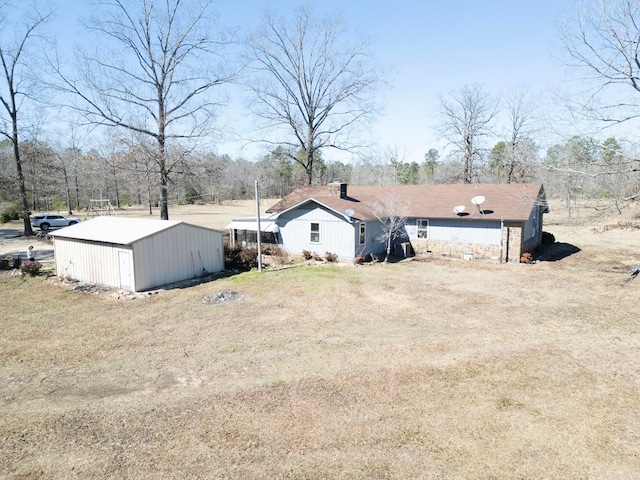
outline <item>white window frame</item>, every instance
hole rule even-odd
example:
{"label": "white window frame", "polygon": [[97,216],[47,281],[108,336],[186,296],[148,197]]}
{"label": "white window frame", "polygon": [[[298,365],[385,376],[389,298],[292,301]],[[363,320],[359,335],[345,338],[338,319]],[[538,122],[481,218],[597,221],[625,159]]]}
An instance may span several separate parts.
{"label": "white window frame", "polygon": [[[321,239],[320,234],[320,222],[310,222],[310,243],[312,243],[319,244]],[[314,230],[314,225],[317,225],[317,230]],[[317,240],[314,240],[314,235],[317,235]]]}
{"label": "white window frame", "polygon": [[366,242],[366,223],[363,222],[359,224],[359,244],[363,246]]}
{"label": "white window frame", "polygon": [[[428,239],[429,237],[429,220],[424,218],[420,218],[416,219],[416,237],[419,239]],[[421,232],[424,232],[424,236],[421,236]],[[422,227],[421,224],[423,221],[424,225]]]}

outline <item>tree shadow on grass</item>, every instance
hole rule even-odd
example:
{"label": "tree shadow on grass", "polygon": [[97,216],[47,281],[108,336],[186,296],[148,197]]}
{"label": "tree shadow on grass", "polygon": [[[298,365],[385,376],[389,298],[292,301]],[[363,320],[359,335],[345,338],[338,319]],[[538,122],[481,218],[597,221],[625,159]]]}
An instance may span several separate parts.
{"label": "tree shadow on grass", "polygon": [[542,251],[536,255],[536,260],[553,262],[561,260],[581,251],[579,247],[568,243],[560,242],[555,242],[551,244],[544,245]]}

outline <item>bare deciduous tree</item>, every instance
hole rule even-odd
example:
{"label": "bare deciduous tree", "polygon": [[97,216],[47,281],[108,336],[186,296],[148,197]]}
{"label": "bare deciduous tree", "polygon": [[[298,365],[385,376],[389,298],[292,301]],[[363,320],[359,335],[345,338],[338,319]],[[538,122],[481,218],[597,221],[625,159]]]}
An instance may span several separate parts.
{"label": "bare deciduous tree", "polygon": [[[0,23],[4,31],[0,35],[0,62],[2,69],[2,76],[0,82],[0,101],[6,114],[0,117],[0,135],[8,139],[11,144],[15,161],[24,228],[24,235],[28,236],[33,235],[30,218],[29,205],[22,164],[20,148],[21,124],[21,110],[33,97],[35,90],[35,80],[31,75],[34,59],[30,54],[29,48],[35,40],[42,25],[48,21],[51,15],[34,9],[24,21],[22,27],[4,29],[10,23],[6,13],[12,10],[8,2],[2,2],[0,6]],[[5,35],[5,31],[12,31],[13,39],[10,34]]]}
{"label": "bare deciduous tree", "polygon": [[481,138],[491,133],[491,125],[499,110],[499,101],[493,98],[480,87],[476,85],[472,86],[465,86],[458,92],[451,93],[448,99],[440,98],[440,112],[442,116],[442,121],[439,127],[440,133],[452,143],[462,157],[463,169],[462,175],[464,183],[472,183],[475,172],[476,161],[482,157],[480,146]]}
{"label": "bare deciduous tree", "polygon": [[534,131],[536,119],[536,105],[531,97],[523,90],[517,89],[511,91],[506,97],[506,107],[508,126],[508,140],[507,147],[508,155],[504,167],[505,181],[508,183],[525,181],[527,173],[531,167],[530,163],[535,157],[535,146],[531,138]]}
{"label": "bare deciduous tree", "polygon": [[[309,185],[313,180],[313,163],[320,150],[327,147],[350,150],[357,146],[351,135],[354,129],[376,112],[372,94],[381,83],[385,75],[368,60],[369,41],[344,42],[346,30],[338,18],[315,19],[311,6],[298,9],[291,21],[280,18],[268,11],[264,14],[262,28],[247,40],[248,59],[251,63],[253,75],[247,85],[254,94],[252,105],[254,112],[267,123],[268,128],[287,132],[285,139],[271,140],[271,144],[286,146],[289,157],[305,168]],[[301,148],[306,153],[302,159],[296,155]]]}
{"label": "bare deciduous tree", "polygon": [[409,204],[402,202],[398,195],[389,195],[381,197],[369,206],[370,210],[380,222],[382,227],[382,232],[376,239],[386,244],[386,256],[385,261],[387,261],[391,253],[391,248],[394,240],[402,235],[407,219],[409,208]]}
{"label": "bare deciduous tree", "polygon": [[212,37],[213,24],[211,19],[213,0],[190,2],[180,0],[127,2],[123,0],[107,0],[99,2],[99,14],[88,25],[89,30],[107,47],[107,51],[82,55],[82,79],[72,79],[57,70],[63,80],[64,88],[82,100],[75,108],[91,123],[113,127],[121,127],[148,137],[154,141],[153,159],[159,175],[160,197],[160,218],[168,219],[168,184],[176,164],[170,162],[166,154],[169,141],[199,137],[208,133],[212,118],[220,103],[213,100],[210,94],[213,87],[229,82],[233,76],[221,67],[216,71],[214,66],[224,40]]}
{"label": "bare deciduous tree", "polygon": [[584,99],[579,105],[589,118],[600,120],[612,124],[619,123],[640,117],[640,100],[635,100],[640,92],[640,3],[636,0],[582,0],[577,3],[575,21],[565,20],[563,27],[563,39],[565,48],[569,56],[569,66],[585,72],[590,84],[593,88],[588,98]]}

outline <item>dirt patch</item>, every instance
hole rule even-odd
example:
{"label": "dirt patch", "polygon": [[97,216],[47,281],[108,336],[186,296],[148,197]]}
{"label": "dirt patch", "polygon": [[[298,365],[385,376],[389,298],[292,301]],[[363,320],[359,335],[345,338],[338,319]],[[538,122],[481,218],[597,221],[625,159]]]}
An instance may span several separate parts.
{"label": "dirt patch", "polygon": [[238,301],[242,300],[243,296],[242,294],[236,291],[226,289],[213,294],[205,296],[202,301],[205,304],[219,304],[225,302],[231,302]]}

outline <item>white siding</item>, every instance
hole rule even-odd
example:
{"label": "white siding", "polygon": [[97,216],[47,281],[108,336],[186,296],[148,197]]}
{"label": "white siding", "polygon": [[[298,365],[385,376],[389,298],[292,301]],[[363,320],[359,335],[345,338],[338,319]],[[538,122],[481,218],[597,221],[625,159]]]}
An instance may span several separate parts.
{"label": "white siding", "polygon": [[[523,237],[523,242],[530,239],[538,234],[541,227],[542,219],[541,220],[540,208],[538,205],[534,205],[529,218],[524,226]],[[536,217],[537,219],[537,230],[536,228]]]}
{"label": "white siding", "polygon": [[174,227],[136,241],[130,246],[108,244],[85,240],[78,240],[67,238],[54,238],[54,248],[57,275],[68,275],[77,280],[120,288],[119,252],[129,252],[131,259],[132,290],[139,291],[153,288],[170,283],[199,276],[203,273],[203,269],[210,273],[224,270],[224,256],[222,234],[212,230],[186,224],[179,224]]}
{"label": "white siding", "polygon": [[[287,253],[300,254],[304,249],[322,256],[328,251],[337,255],[341,258],[352,258],[356,255],[354,245],[357,245],[358,228],[359,222],[347,222],[345,218],[319,206],[312,205],[293,210],[283,214],[278,218],[279,232],[282,244],[286,246]],[[320,224],[320,243],[311,242],[311,222]]]}
{"label": "white siding", "polygon": [[[492,221],[460,220],[433,219],[429,219],[428,240],[439,241],[494,245],[499,245],[501,241],[501,224],[500,220]],[[415,218],[407,220],[406,229],[408,234],[411,239],[417,238],[417,223]]]}
{"label": "white siding", "polygon": [[[118,251],[124,251],[131,252],[130,248],[125,246],[111,245],[64,238],[54,238],[54,246],[56,269],[58,275],[66,276],[86,282],[105,285],[120,288],[119,264]],[[131,273],[135,277],[135,268]]]}
{"label": "white siding", "polygon": [[[365,246],[359,245],[357,250],[357,254],[378,254],[386,251],[386,245],[384,241],[380,241],[379,238],[383,233],[382,224],[376,220],[366,223],[366,235],[367,241]],[[356,238],[356,242],[358,242],[358,238]]]}
{"label": "white siding", "polygon": [[222,236],[219,232],[184,224],[180,224],[172,228],[135,242],[133,246],[134,272],[135,270],[134,290],[139,291],[202,275],[203,269],[210,273],[220,271],[224,268],[224,256],[222,240]]}

